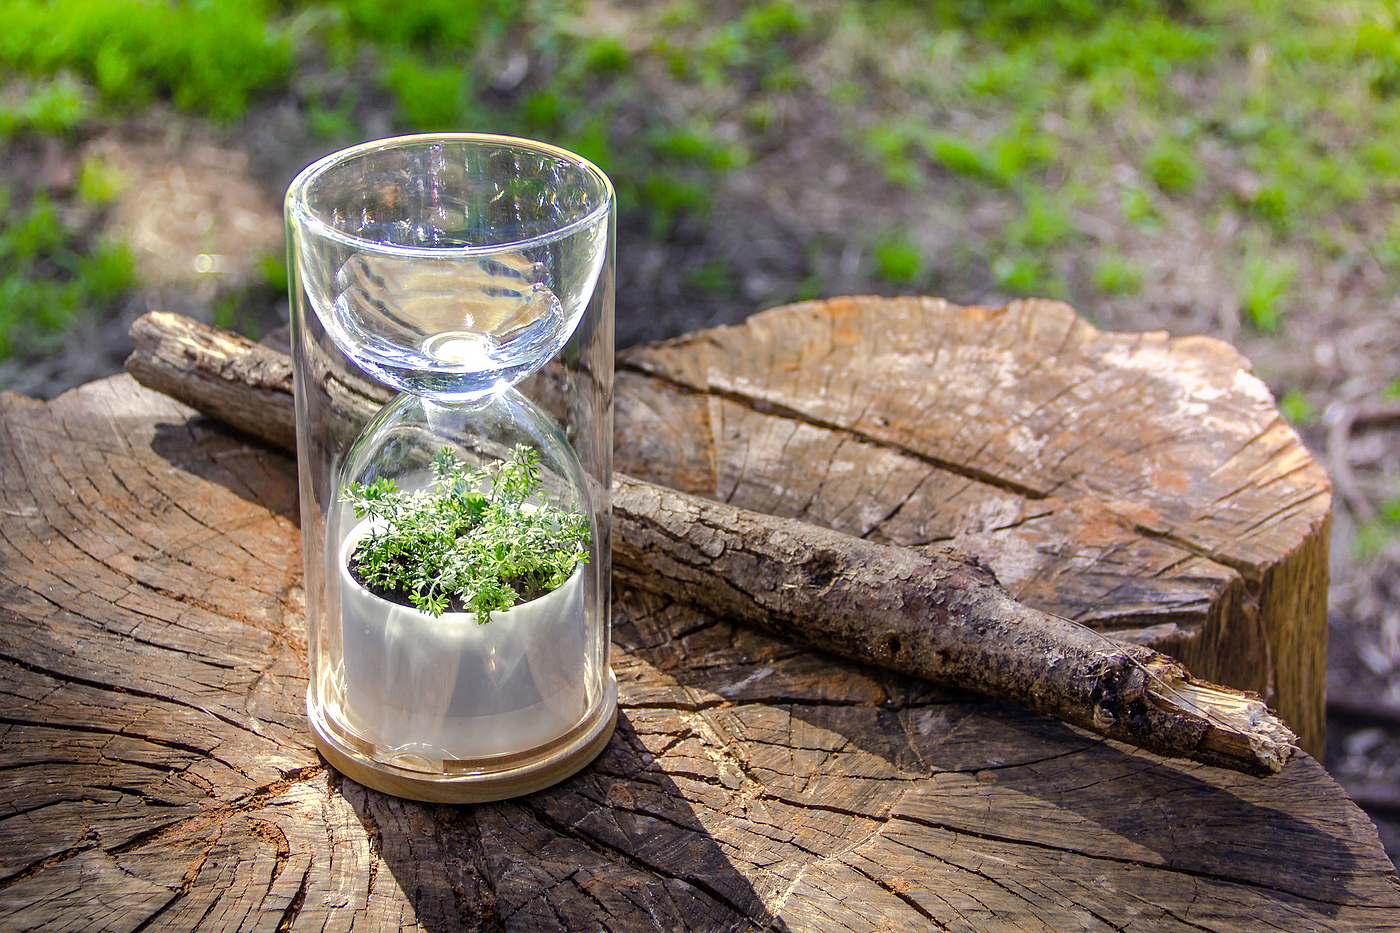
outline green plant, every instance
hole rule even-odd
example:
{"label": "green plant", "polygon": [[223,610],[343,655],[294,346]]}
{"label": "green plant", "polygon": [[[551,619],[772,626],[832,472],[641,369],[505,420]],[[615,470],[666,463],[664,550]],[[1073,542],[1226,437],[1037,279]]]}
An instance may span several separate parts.
{"label": "green plant", "polygon": [[95,109],[91,90],[69,73],[62,71],[50,79],[39,82],[25,95],[13,103],[0,107],[0,139],[26,131],[50,134],[72,136],[83,122],[91,118]]}
{"label": "green plant", "polygon": [[[703,82],[713,85],[722,84],[727,78],[746,77],[758,85],[765,85],[769,77],[782,72],[792,59],[794,47],[811,24],[810,16],[802,6],[783,0],[771,0],[767,3],[749,6],[740,18],[721,27],[700,50],[693,63]],[[682,62],[681,69],[689,72],[691,63]]]}
{"label": "green plant", "polygon": [[1389,221],[1372,249],[1378,262],[1389,271],[1394,272],[1400,270],[1400,207],[1392,210]]}
{"label": "green plant", "polygon": [[1071,236],[1075,231],[1074,225],[1066,210],[1065,199],[1060,192],[1047,192],[1035,187],[1029,187],[1023,192],[1022,209],[1006,226],[1005,235],[1007,242],[1025,250],[1040,250],[1060,244]]}
{"label": "green plant", "polygon": [[221,296],[213,304],[211,310],[211,321],[218,327],[242,334],[254,340],[260,339],[262,335],[262,326],[257,308],[248,289],[240,289]]}
{"label": "green plant", "polygon": [[891,183],[910,188],[917,186],[921,178],[910,154],[913,148],[913,142],[905,131],[888,126],[876,125],[865,135],[865,145],[878,162],[885,176]]}
{"label": "green plant", "polygon": [[924,262],[922,255],[918,247],[907,235],[897,234],[877,241],[873,246],[877,274],[883,279],[895,285],[910,285],[923,273]]}
{"label": "green plant", "polygon": [[1135,294],[1141,289],[1142,277],[1138,269],[1120,254],[1115,251],[1110,251],[1101,256],[1093,272],[1093,282],[1098,289],[1107,295],[1124,296]]}
{"label": "green plant", "polygon": [[79,237],[65,228],[56,207],[41,192],[23,212],[10,207],[6,191],[0,188],[0,359],[22,349],[26,355],[40,355],[55,348],[58,333],[77,316],[107,306],[136,283],[134,260],[123,243],[98,238],[84,246]]}
{"label": "green plant", "polygon": [[1306,426],[1315,423],[1317,419],[1317,411],[1305,393],[1297,389],[1290,389],[1282,395],[1278,402],[1279,411],[1288,422],[1296,427]]}
{"label": "green plant", "polygon": [[381,476],[368,485],[353,483],[344,499],[353,504],[356,516],[370,520],[370,532],[351,554],[350,569],[355,578],[380,596],[411,605],[436,617],[449,609],[474,612],[479,623],[490,622],[490,614],[542,595],[564,584],[578,563],[586,562],[591,535],[585,514],[551,504],[542,492],[538,452],[518,445],[507,459],[480,470],[459,461],[449,448],[441,449],[432,460],[433,487],[412,493],[401,491],[393,481]]}
{"label": "green plant", "polygon": [[1396,492],[1387,497],[1376,511],[1375,517],[1360,524],[1357,530],[1356,549],[1362,560],[1368,560],[1379,554],[1400,529],[1400,492]]}
{"label": "green plant", "polygon": [[604,36],[585,43],[578,52],[582,69],[587,73],[597,76],[604,77],[626,72],[631,66],[632,60],[631,54],[621,39],[615,36]]}
{"label": "green plant", "polygon": [[735,299],[739,292],[734,268],[726,259],[719,258],[686,272],[684,279],[686,285],[710,295]]}
{"label": "green plant", "polygon": [[1027,296],[1038,294],[1056,297],[1063,293],[1063,284],[1052,278],[1045,262],[1037,257],[1024,255],[1003,255],[996,258],[991,265],[991,270],[999,286],[1013,293]]}
{"label": "green plant", "polygon": [[1246,200],[1246,205],[1252,215],[1266,222],[1281,236],[1287,235],[1292,227],[1295,210],[1290,202],[1293,200],[1288,189],[1277,184],[1263,186]]}
{"label": "green plant", "polygon": [[956,135],[945,133],[931,133],[922,141],[931,159],[953,173],[984,180],[997,185],[1003,185],[1007,182],[992,158],[978,147]]}
{"label": "green plant", "polygon": [[383,77],[384,83],[397,97],[401,117],[410,128],[419,131],[440,131],[456,129],[461,126],[468,104],[468,90],[462,68],[454,65],[429,65],[413,55],[400,59],[386,70]]}
{"label": "green plant", "polygon": [[0,32],[0,66],[36,75],[49,75],[68,68],[93,86],[104,99],[120,105],[139,105],[155,95],[167,96],[184,108],[225,120],[240,116],[253,96],[283,81],[292,69],[291,46],[284,31],[271,21],[272,5],[262,0],[222,0],[218,3],[177,3],[142,0],[10,0],[5,5],[5,29]]}
{"label": "green plant", "polygon": [[1200,173],[1200,167],[1193,153],[1181,142],[1164,138],[1153,145],[1144,157],[1144,167],[1148,175],[1165,194],[1178,194],[1187,192],[1196,186]]}
{"label": "green plant", "polygon": [[672,173],[657,171],[647,176],[637,191],[639,201],[648,212],[652,236],[656,238],[666,237],[674,223],[683,216],[695,216],[707,212],[711,206],[710,194],[706,187],[698,182],[689,180]]}
{"label": "green plant", "polygon": [[1120,195],[1120,208],[1123,218],[1143,228],[1151,229],[1160,225],[1161,216],[1149,193],[1139,186],[1130,186],[1123,189]]}
{"label": "green plant", "polygon": [[1296,278],[1296,268],[1286,261],[1252,258],[1246,263],[1244,280],[1239,297],[1241,307],[1252,324],[1260,330],[1269,333],[1275,333],[1280,326],[1284,301]]}
{"label": "green plant", "polygon": [[100,159],[96,158],[88,158],[81,164],[77,185],[77,193],[79,200],[93,207],[104,207],[116,201],[127,181],[121,173]]}
{"label": "green plant", "polygon": [[747,155],[740,146],[731,143],[727,144],[716,138],[708,126],[697,124],[686,128],[666,129],[655,133],[651,141],[652,149],[657,155],[681,162],[697,164],[721,171],[741,166],[747,161]]}
{"label": "green plant", "polygon": [[322,99],[313,96],[307,107],[305,118],[310,129],[319,138],[325,140],[349,140],[357,134],[357,128],[353,116],[356,99],[356,94],[347,92],[341,96],[334,106],[330,106]]}
{"label": "green plant", "polygon": [[285,253],[279,251],[265,254],[258,261],[258,267],[263,279],[263,284],[277,294],[285,295],[288,291],[289,283],[288,270]]}

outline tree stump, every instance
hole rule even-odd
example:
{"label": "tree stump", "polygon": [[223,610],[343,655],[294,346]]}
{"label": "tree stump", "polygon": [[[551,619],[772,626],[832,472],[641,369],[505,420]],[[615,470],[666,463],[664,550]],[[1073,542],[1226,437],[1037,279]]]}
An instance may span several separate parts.
{"label": "tree stump", "polygon": [[[1400,886],[1367,820],[1310,756],[1296,755],[1277,778],[1258,779],[1136,752],[1009,706],[823,655],[650,596],[618,593],[613,658],[622,693],[618,733],[595,764],[558,786],[516,801],[461,808],[410,803],[368,791],[327,768],[312,749],[305,721],[301,577],[294,464],[122,376],[89,385],[48,403],[0,395],[0,524],[3,816],[0,820],[0,927],[21,930],[1003,930],[1398,930]],[[1292,450],[1282,424],[1224,450],[1202,483],[1244,479],[1233,501],[1145,468],[1115,496],[1103,479],[1072,476],[1075,465],[1092,466],[1175,367],[1223,357],[1221,345],[1095,334],[1059,306],[1019,305],[998,313],[925,302],[852,301],[771,311],[748,324],[630,353],[618,385],[619,448],[626,467],[739,501],[910,544],[948,539],[985,554],[1023,598],[1204,653],[1204,640],[1238,646],[1228,609],[1272,636],[1277,604],[1302,603],[1298,552],[1326,546],[1306,538],[1259,564],[1259,587],[1222,557],[1260,554],[1327,494],[1292,503],[1280,492],[1314,469],[1306,459],[1258,464],[1251,450]],[[994,416],[1013,388],[1048,385],[1048,372],[1014,360],[1048,342],[1089,410],[1102,369],[1139,362],[1093,439],[1062,426],[1058,444],[1025,445],[1033,426],[1062,424],[1056,393]],[[967,400],[961,418],[913,425],[899,419],[956,407],[910,393],[875,404],[902,348],[932,339],[936,356],[910,357],[909,372],[942,387],[959,358],[974,362],[943,398]],[[1220,418],[1269,407],[1248,375],[1233,374],[1202,401]],[[1138,442],[1156,464],[1187,463],[1184,412]],[[858,358],[870,364],[854,382],[841,377]],[[1238,517],[1266,497],[1253,526]],[[916,330],[941,320],[943,337]]]}
{"label": "tree stump", "polygon": [[1019,600],[1174,655],[1199,677],[1263,694],[1315,756],[1322,753],[1330,484],[1237,351],[1214,338],[1099,332],[1063,303],[1030,300],[999,309],[961,308],[940,300],[855,298],[774,308],[737,327],[720,328],[629,351],[618,360],[618,470],[762,512],[807,520],[859,536],[909,546],[946,542],[983,560]]}

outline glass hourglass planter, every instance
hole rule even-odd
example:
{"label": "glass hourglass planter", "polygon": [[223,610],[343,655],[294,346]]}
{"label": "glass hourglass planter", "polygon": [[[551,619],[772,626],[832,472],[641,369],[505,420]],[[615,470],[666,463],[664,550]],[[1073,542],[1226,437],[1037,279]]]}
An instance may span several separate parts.
{"label": "glass hourglass planter", "polygon": [[305,169],[289,187],[286,203],[293,316],[298,459],[306,582],[310,724],[318,748],[331,764],[357,781],[400,796],[442,802],[477,802],[529,793],[575,773],[601,751],[615,726],[617,687],[609,666],[614,194],[606,175],[576,155],[539,142],[475,134],[438,134],[380,140],[331,155]]}

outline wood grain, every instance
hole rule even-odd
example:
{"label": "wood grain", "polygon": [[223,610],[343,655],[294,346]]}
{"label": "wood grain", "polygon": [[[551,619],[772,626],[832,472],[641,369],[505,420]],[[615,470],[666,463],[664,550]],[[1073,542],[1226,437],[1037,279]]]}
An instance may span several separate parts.
{"label": "wood grain", "polygon": [[618,733],[595,765],[555,788],[512,802],[461,808],[408,803],[370,792],[326,769],[310,748],[305,722],[295,472],[290,461],[118,376],[45,403],[0,395],[0,720],[0,763],[6,787],[0,822],[0,928],[22,930],[991,930],[1400,930],[1400,886],[1366,818],[1309,756],[1296,756],[1278,779],[1261,780],[1137,753],[1010,707],[818,654],[649,595],[619,594],[612,659],[623,689]]}
{"label": "wood grain", "polygon": [[[1200,677],[1264,694],[1314,755],[1322,746],[1330,484],[1238,352],[1212,338],[1100,332],[1060,302],[1023,301],[1001,308],[960,307],[935,298],[842,298],[776,308],[734,325],[630,350],[619,359],[619,372],[644,375],[708,406],[715,472],[711,494],[748,509],[802,519],[865,537],[911,546],[942,542],[983,559],[1018,600],[1121,634],[1174,655]],[[629,470],[626,449],[618,449],[618,470]]]}

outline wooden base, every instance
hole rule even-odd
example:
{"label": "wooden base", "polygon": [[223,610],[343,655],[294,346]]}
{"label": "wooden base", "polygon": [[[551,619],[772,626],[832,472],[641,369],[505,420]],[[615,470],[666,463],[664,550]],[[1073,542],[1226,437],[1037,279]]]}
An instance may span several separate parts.
{"label": "wooden base", "polygon": [[588,765],[604,748],[614,732],[617,716],[617,681],[610,669],[605,682],[604,698],[592,715],[564,736],[527,756],[507,755],[508,763],[483,759],[480,767],[439,773],[414,771],[378,761],[338,739],[308,702],[308,718],[318,751],[339,772],[363,785],[401,798],[436,803],[461,804],[485,803],[530,794],[564,780]]}

